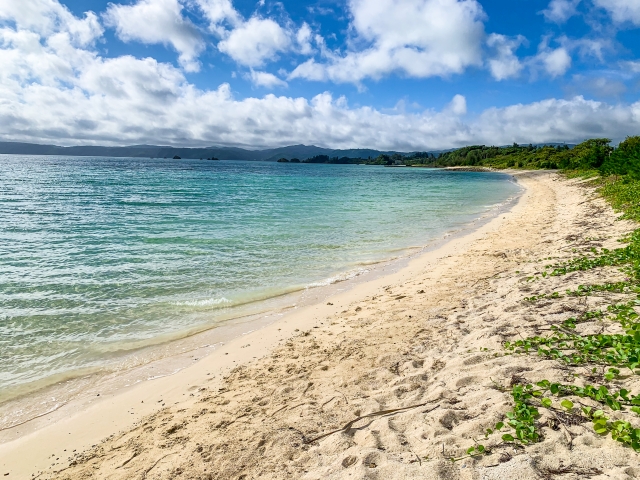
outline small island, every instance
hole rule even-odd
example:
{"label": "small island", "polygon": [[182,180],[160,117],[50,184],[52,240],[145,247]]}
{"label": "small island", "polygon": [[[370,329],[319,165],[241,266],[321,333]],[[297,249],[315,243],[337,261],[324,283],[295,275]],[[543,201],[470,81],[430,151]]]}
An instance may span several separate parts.
{"label": "small island", "polygon": [[277,159],[277,163],[303,163],[300,159],[296,158],[288,159],[284,157]]}

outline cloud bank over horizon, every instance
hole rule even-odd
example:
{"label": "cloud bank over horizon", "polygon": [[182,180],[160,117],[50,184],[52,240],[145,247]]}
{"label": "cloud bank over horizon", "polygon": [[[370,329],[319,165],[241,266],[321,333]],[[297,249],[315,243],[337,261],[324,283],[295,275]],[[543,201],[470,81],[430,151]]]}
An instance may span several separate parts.
{"label": "cloud bank over horizon", "polygon": [[[640,27],[640,13],[634,0],[618,0],[614,2],[546,0],[535,16],[545,30],[583,19],[585,25],[606,19],[607,29],[564,31],[556,35],[496,31],[490,21],[489,7],[476,0],[348,0],[342,12],[308,5],[302,14],[290,15],[283,4],[257,3],[256,9],[242,12],[229,0],[137,0],[120,3],[105,3],[100,11],[75,12],[59,0],[0,1],[0,140],[69,145],[88,144],[121,145],[149,143],[182,146],[234,146],[264,148],[304,143],[333,148],[371,148],[408,151],[451,148],[471,144],[575,142],[594,137],[622,138],[640,133],[640,63],[621,39]],[[333,24],[323,30],[322,19],[333,15]]]}

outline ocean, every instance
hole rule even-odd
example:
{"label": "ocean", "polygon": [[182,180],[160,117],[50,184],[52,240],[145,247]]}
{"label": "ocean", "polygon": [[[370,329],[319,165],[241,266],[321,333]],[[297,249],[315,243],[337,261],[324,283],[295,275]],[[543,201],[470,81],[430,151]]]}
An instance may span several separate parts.
{"label": "ocean", "polygon": [[122,158],[56,157],[1,155],[0,160],[0,402],[46,387],[59,380],[111,369],[122,355],[221,325],[274,298],[353,278],[390,259],[403,257],[469,225],[474,219],[491,214],[518,195],[520,189],[510,176],[497,173],[462,172],[417,168],[389,168],[374,166]]}

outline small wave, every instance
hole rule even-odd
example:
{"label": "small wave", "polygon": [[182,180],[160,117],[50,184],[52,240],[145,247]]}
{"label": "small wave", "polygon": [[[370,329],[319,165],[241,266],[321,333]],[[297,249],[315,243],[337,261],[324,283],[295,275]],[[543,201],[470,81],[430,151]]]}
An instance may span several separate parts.
{"label": "small wave", "polygon": [[228,298],[223,297],[221,298],[214,298],[198,300],[192,300],[180,302],[175,302],[174,305],[179,306],[192,306],[196,307],[213,306],[232,303]]}
{"label": "small wave", "polygon": [[326,279],[319,282],[315,282],[307,285],[306,288],[310,288],[326,286],[331,285],[349,280],[357,277],[370,271],[367,269],[358,269],[342,273]]}

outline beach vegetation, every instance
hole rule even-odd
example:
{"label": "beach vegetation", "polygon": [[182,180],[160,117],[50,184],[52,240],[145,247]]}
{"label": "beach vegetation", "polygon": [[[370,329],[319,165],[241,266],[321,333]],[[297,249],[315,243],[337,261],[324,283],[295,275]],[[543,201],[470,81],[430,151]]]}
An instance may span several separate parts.
{"label": "beach vegetation", "polygon": [[497,146],[472,145],[435,155],[425,156],[414,154],[405,157],[405,164],[439,167],[451,167],[455,166],[528,169],[564,169],[569,176],[593,177],[615,175],[626,176],[630,179],[640,179],[640,136],[629,137],[616,147],[611,146],[611,140],[607,138],[590,139],[576,145],[564,144],[523,145]]}
{"label": "beach vegetation", "polygon": [[[583,297],[597,295],[610,304],[597,310],[587,311],[565,320],[552,322],[547,335],[525,336],[504,343],[505,353],[515,355],[533,355],[560,362],[575,378],[584,378],[582,384],[555,382],[545,379],[534,383],[514,376],[510,389],[494,383],[498,389],[511,394],[513,406],[503,420],[484,432],[487,439],[499,433],[498,442],[522,446],[539,441],[542,434],[540,428],[552,422],[555,426],[589,424],[597,435],[606,436],[640,453],[640,392],[633,393],[622,387],[625,379],[640,375],[640,316],[637,310],[640,306],[640,228],[619,240],[622,246],[614,249],[592,248],[567,261],[546,265],[543,273],[535,278],[541,281],[575,272],[614,267],[627,277],[623,281],[582,285],[564,292],[544,293],[525,298],[525,302],[551,301],[569,296]],[[565,172],[568,176],[590,179],[600,195],[609,202],[622,219],[640,221],[640,137],[629,137],[616,148],[610,147],[607,138],[589,141],[568,150],[554,147],[563,161],[555,164],[572,169]],[[598,321],[602,326],[597,333],[581,333],[577,325]],[[467,452],[474,455],[490,452],[490,447],[483,448],[481,453],[474,444]],[[607,333],[606,325],[618,325],[622,333]],[[546,424],[541,421],[541,410],[548,412]]]}

